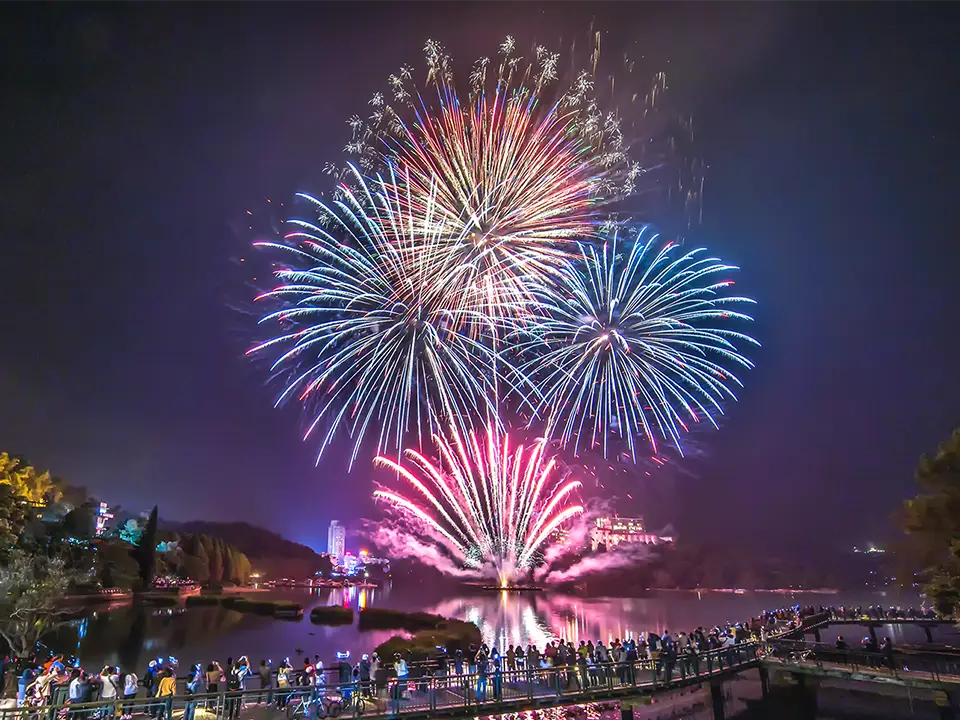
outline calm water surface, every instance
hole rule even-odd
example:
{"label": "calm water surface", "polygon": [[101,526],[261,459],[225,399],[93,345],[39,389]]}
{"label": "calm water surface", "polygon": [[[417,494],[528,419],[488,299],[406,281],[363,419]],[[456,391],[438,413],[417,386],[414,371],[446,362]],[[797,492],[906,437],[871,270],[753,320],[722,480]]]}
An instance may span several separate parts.
{"label": "calm water surface", "polygon": [[264,593],[264,597],[284,597],[297,600],[307,609],[301,622],[285,621],[210,607],[161,609],[137,605],[97,611],[65,628],[49,643],[55,650],[76,655],[87,668],[110,664],[141,669],[150,658],[176,656],[182,664],[247,656],[257,665],[262,658],[278,663],[283,657],[318,654],[327,662],[337,650],[365,653],[397,632],[393,631],[361,632],[354,626],[326,627],[309,623],[309,608],[318,605],[341,605],[358,609],[374,606],[431,612],[477,623],[489,646],[534,642],[539,646],[561,637],[569,640],[626,638],[654,630],[685,630],[748,618],[766,609],[802,604],[909,604],[918,600],[893,599],[876,594],[836,595],[749,593],[738,595],[722,593],[662,592],[645,598],[590,598],[544,592],[517,594],[463,590],[447,593],[395,585],[373,590],[344,589]]}

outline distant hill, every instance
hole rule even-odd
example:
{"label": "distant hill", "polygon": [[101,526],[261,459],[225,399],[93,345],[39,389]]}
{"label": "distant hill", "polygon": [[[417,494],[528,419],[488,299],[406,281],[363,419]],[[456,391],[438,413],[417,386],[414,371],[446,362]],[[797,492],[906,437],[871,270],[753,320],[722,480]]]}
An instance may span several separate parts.
{"label": "distant hill", "polygon": [[324,559],[310,547],[288,540],[273,531],[243,522],[219,522],[198,520],[181,523],[160,521],[160,529],[180,534],[187,533],[200,533],[219,538],[240,550],[250,559],[253,569],[274,578],[287,577],[300,578],[307,577],[324,567]]}

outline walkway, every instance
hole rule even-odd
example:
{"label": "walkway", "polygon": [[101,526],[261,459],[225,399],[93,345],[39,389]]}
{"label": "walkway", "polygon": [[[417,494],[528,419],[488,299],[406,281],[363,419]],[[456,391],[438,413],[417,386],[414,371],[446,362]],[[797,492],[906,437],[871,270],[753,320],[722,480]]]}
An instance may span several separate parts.
{"label": "walkway", "polygon": [[793,674],[892,684],[935,690],[960,689],[960,657],[954,654],[931,652],[895,652],[890,656],[853,649],[839,650],[828,644],[786,640],[776,640],[765,647],[761,657],[761,663],[763,667]]}
{"label": "walkway", "polygon": [[[401,684],[402,698],[398,697],[396,677],[374,697],[358,697],[351,686],[326,686],[322,697],[311,705],[311,717],[316,717],[317,709],[322,705],[319,716],[386,718],[477,716],[636,697],[716,681],[758,664],[758,646],[750,642],[669,663],[644,660],[633,664],[597,666],[594,674],[583,677],[576,668],[538,669],[530,673],[524,670],[503,672],[499,682],[494,674],[482,679],[475,675],[432,676],[413,679]],[[302,718],[303,702],[311,697],[296,694],[289,697],[286,709],[278,708],[275,701],[267,703],[263,691],[253,690],[233,696],[222,693],[215,695],[178,696],[164,706],[141,699],[125,710],[135,716],[162,711],[163,717],[203,720],[238,718],[242,720],[279,720],[284,716]],[[64,705],[42,708],[25,708],[0,712],[0,720],[56,720],[68,710]],[[120,716],[120,703],[99,703],[68,706],[76,718],[82,713],[92,720],[103,720]]]}

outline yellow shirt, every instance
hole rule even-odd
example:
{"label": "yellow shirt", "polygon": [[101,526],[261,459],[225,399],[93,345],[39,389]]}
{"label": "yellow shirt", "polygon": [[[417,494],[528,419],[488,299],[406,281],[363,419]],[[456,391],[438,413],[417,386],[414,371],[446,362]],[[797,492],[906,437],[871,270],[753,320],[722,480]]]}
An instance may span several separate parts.
{"label": "yellow shirt", "polygon": [[172,696],[176,694],[176,679],[172,676],[164,676],[159,683],[157,693],[157,697]]}

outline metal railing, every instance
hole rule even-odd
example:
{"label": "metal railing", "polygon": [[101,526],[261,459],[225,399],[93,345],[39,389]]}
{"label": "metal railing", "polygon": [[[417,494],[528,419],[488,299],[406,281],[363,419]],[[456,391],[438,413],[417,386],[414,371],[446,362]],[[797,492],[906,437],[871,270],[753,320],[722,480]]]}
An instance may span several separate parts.
{"label": "metal railing", "polygon": [[895,651],[887,653],[866,651],[856,648],[839,649],[830,644],[790,640],[775,640],[765,644],[761,650],[764,660],[786,664],[809,664],[823,670],[834,669],[845,669],[854,672],[866,671],[875,674],[888,675],[893,678],[914,679],[927,679],[940,682],[945,679],[960,682],[960,656],[948,653]]}
{"label": "metal railing", "polygon": [[755,664],[758,658],[758,644],[745,643],[715,650],[618,663],[541,667],[462,674],[436,669],[429,673],[421,666],[416,677],[383,676],[366,681],[314,687],[267,688],[206,694],[182,694],[161,698],[138,698],[82,703],[58,702],[41,706],[0,709],[0,720],[110,720],[131,716],[150,716],[159,720],[234,720],[255,715],[258,719],[285,716],[290,720],[333,717],[390,716],[486,711],[525,705],[555,706],[593,701],[693,683]]}

